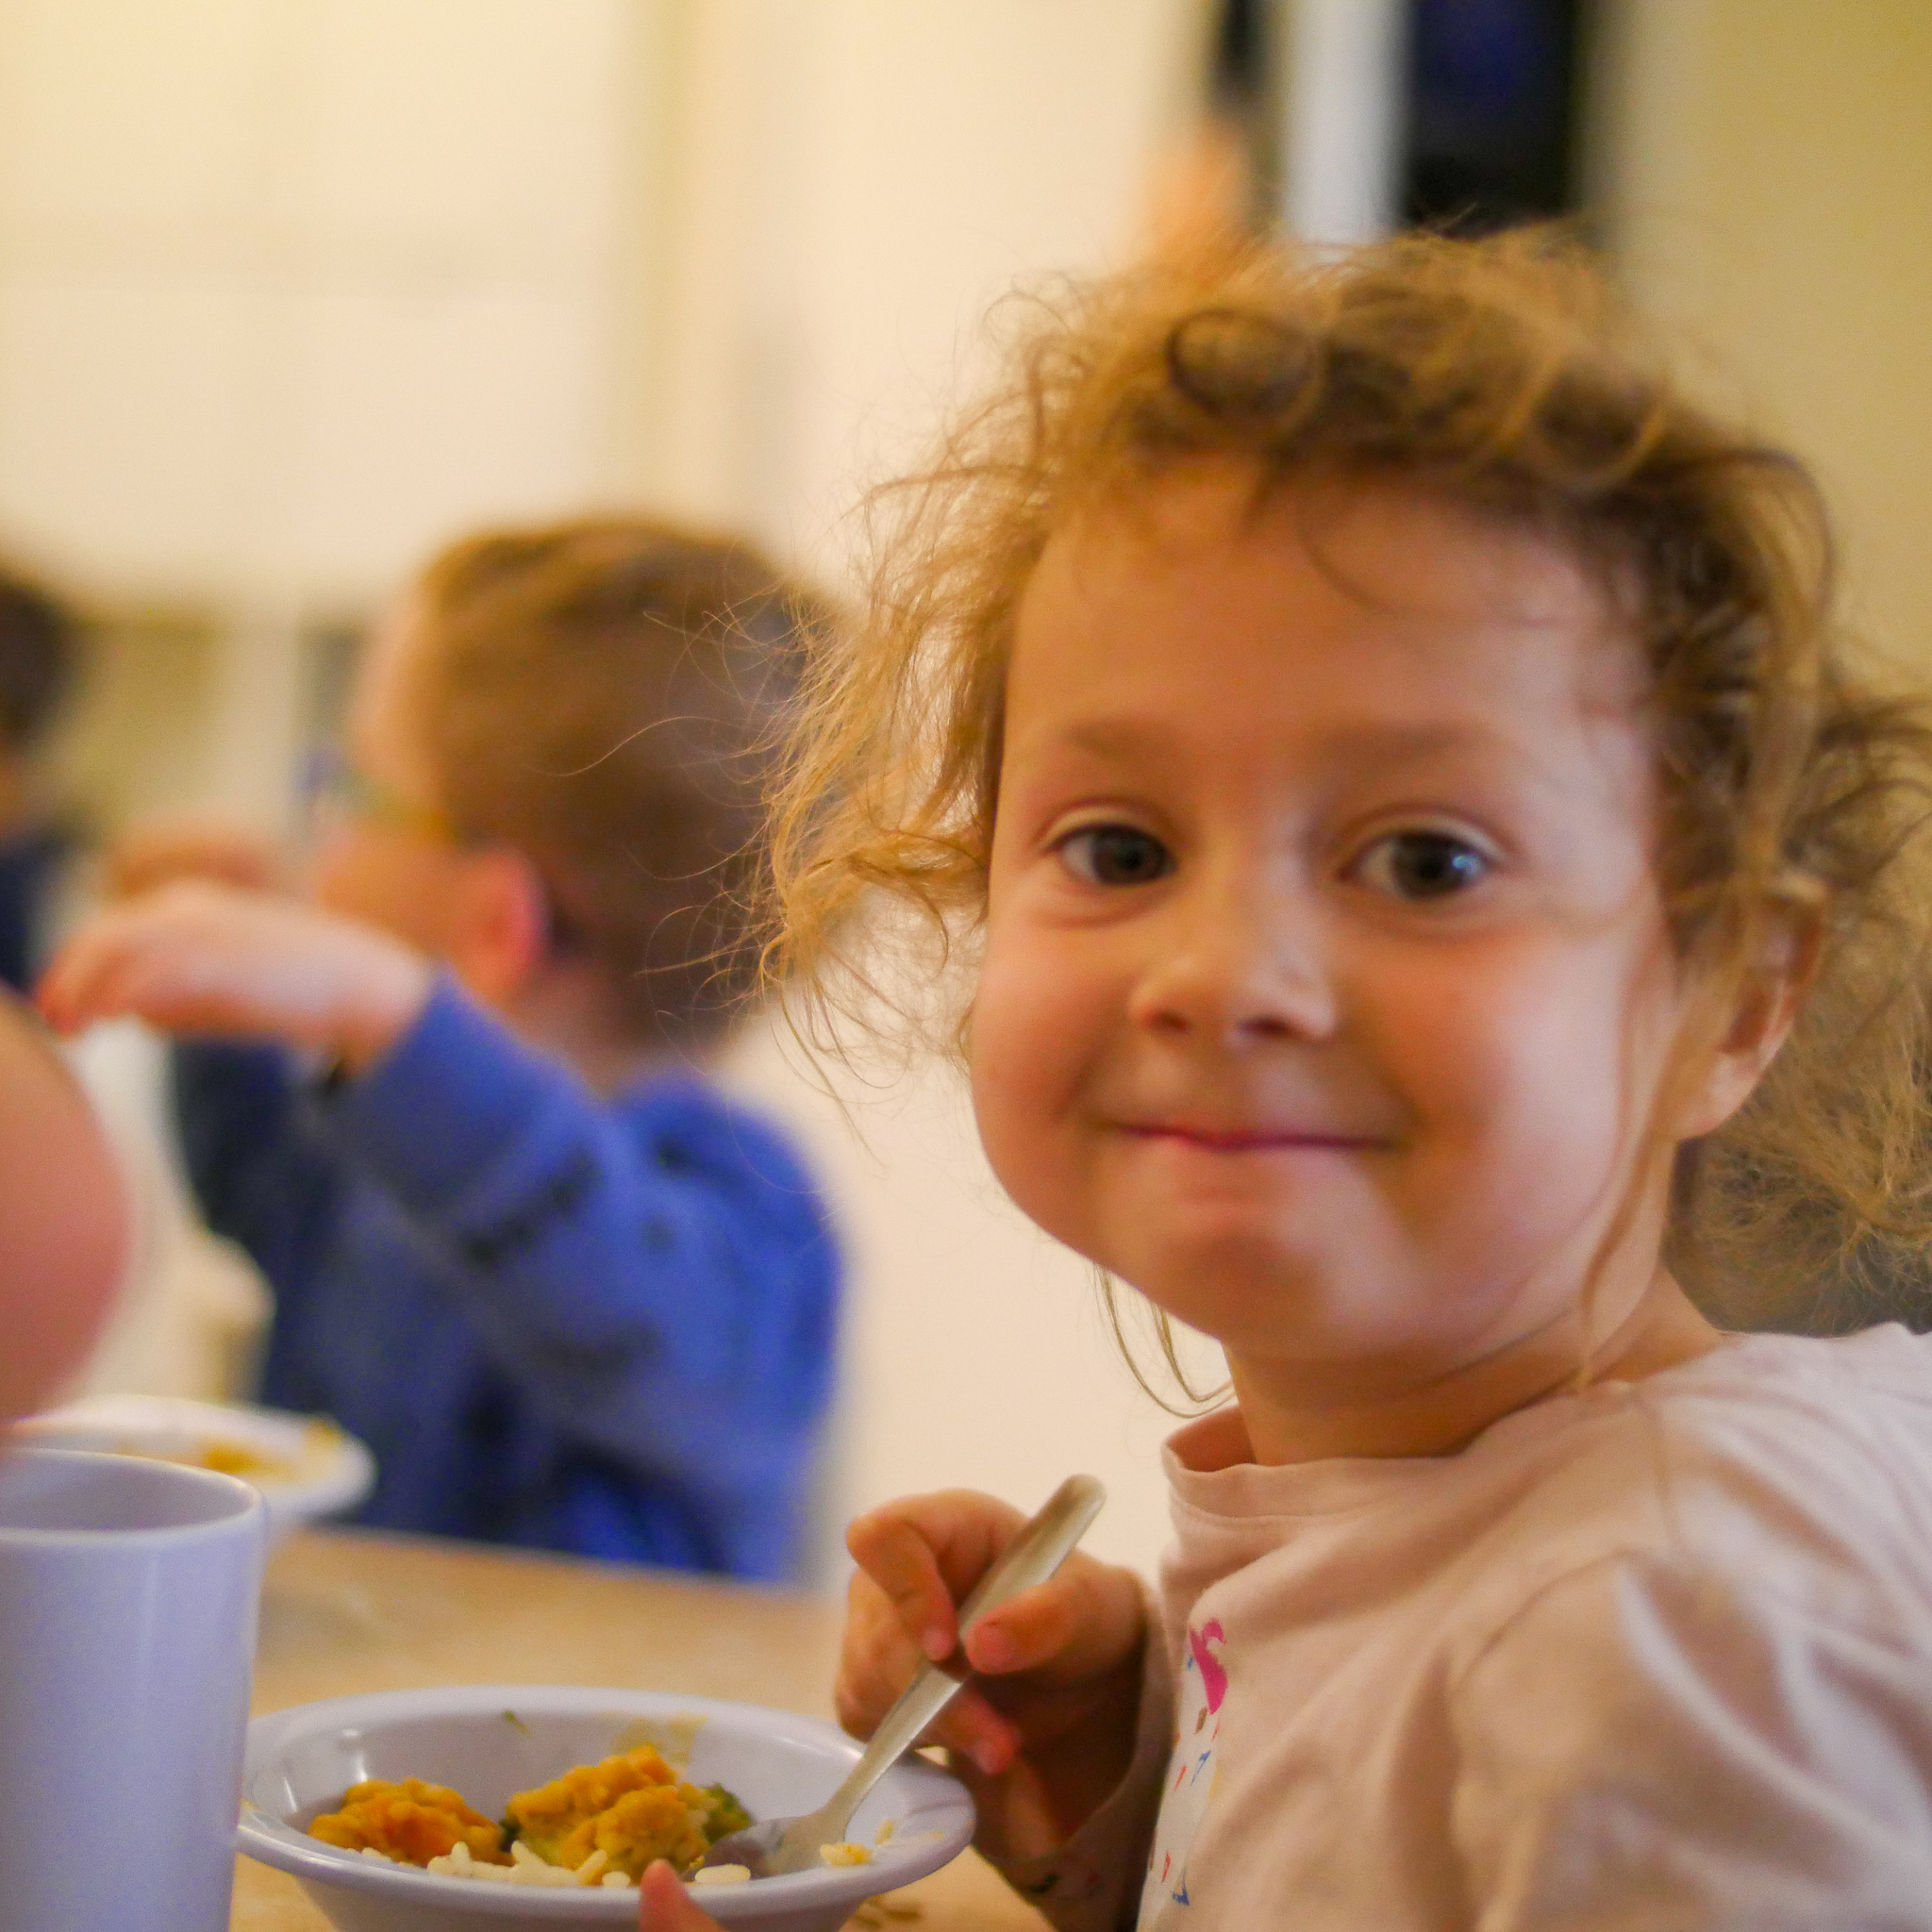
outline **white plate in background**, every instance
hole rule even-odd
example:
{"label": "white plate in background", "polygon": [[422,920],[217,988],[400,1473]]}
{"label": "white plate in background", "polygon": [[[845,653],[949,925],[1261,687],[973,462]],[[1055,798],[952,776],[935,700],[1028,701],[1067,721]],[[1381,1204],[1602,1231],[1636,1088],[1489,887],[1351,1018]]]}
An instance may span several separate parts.
{"label": "white plate in background", "polygon": [[90,1396],[18,1423],[20,1437],[37,1445],[154,1457],[238,1475],[258,1488],[267,1507],[271,1541],[299,1524],[348,1509],[364,1498],[375,1482],[375,1460],[365,1445],[326,1421],[275,1409],[152,1395],[105,1394]]}

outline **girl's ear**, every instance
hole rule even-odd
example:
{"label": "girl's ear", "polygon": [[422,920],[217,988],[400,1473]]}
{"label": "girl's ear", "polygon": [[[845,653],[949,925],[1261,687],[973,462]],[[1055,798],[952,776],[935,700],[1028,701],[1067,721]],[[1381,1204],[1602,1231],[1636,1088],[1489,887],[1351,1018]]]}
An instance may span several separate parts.
{"label": "girl's ear", "polygon": [[1763,959],[1737,989],[1729,1013],[1711,1048],[1706,1071],[1687,1107],[1679,1136],[1688,1140],[1714,1131],[1744,1105],[1787,1040],[1817,970],[1822,929],[1818,919],[1783,921],[1767,941]]}
{"label": "girl's ear", "polygon": [[458,858],[444,952],[451,969],[466,988],[487,1006],[501,1010],[512,1004],[536,977],[549,958],[549,908],[547,893],[537,869],[525,855],[508,845],[492,844],[465,849]]}

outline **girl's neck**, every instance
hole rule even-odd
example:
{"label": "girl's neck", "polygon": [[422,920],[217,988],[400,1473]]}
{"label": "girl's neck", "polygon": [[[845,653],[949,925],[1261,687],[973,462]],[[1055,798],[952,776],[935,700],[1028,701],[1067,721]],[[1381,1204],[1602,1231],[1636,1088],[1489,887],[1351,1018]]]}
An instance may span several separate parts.
{"label": "girl's neck", "polygon": [[[1230,1357],[1230,1374],[1253,1458],[1258,1464],[1283,1464],[1347,1457],[1386,1457],[1441,1456],[1457,1452],[1495,1421],[1577,1385],[1583,1342],[1573,1308],[1558,1321],[1472,1363],[1423,1379],[1397,1374],[1330,1395],[1334,1384],[1302,1370]],[[1718,1346],[1722,1338],[1661,1265],[1622,1320],[1590,1350],[1588,1381],[1636,1381],[1703,1356]]]}

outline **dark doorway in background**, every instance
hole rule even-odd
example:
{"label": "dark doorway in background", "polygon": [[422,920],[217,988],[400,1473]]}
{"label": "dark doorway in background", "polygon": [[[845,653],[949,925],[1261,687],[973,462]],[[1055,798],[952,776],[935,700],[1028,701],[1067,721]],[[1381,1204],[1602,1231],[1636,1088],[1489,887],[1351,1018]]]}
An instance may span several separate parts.
{"label": "dark doorway in background", "polygon": [[1400,217],[1407,224],[1477,233],[1573,212],[1577,208],[1580,100],[1591,0],[1408,0]]}

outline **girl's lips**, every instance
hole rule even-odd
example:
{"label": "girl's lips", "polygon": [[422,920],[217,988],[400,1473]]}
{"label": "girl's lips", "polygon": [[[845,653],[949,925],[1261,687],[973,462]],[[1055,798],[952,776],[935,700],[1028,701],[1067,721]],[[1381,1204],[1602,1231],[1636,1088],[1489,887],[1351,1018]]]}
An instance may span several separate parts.
{"label": "girl's lips", "polygon": [[1123,1123],[1122,1131],[1140,1139],[1174,1141],[1209,1151],[1234,1153],[1302,1150],[1363,1151],[1383,1144],[1370,1137],[1301,1128],[1231,1128],[1178,1123]]}

